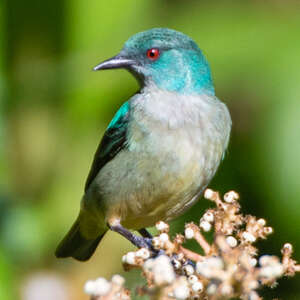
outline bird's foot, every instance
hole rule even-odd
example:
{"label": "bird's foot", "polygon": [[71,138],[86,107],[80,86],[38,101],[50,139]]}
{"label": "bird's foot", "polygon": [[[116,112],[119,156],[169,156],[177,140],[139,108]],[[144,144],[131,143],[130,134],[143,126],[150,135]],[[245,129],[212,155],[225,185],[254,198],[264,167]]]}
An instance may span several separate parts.
{"label": "bird's foot", "polygon": [[[152,242],[153,240],[152,236],[146,231],[139,232],[144,236],[138,236],[134,234],[130,231],[125,228],[119,223],[115,224],[117,225],[110,226],[110,229],[122,235],[134,245],[138,248],[145,248],[149,250],[151,254],[151,257],[155,258],[161,255],[166,255],[165,251],[161,249],[155,249]],[[171,258],[172,263],[175,267],[179,260],[178,255],[179,254],[172,254],[170,258]],[[190,264],[194,266],[196,266],[194,262],[190,260],[186,260],[185,264]]]}
{"label": "bird's foot", "polygon": [[149,250],[150,250],[150,252],[156,251],[153,247],[152,242],[152,238],[143,237],[139,236],[133,234],[133,240],[130,240],[136,247],[141,248],[145,248]]}
{"label": "bird's foot", "polygon": [[156,251],[153,247],[152,244],[152,237],[147,231],[147,234],[146,235],[146,231],[143,231],[144,234],[142,235],[145,237],[135,235],[132,232],[125,228],[119,223],[118,224],[109,226],[111,230],[116,232],[120,234],[128,240],[134,245],[139,248],[146,248],[150,250],[151,252]]}

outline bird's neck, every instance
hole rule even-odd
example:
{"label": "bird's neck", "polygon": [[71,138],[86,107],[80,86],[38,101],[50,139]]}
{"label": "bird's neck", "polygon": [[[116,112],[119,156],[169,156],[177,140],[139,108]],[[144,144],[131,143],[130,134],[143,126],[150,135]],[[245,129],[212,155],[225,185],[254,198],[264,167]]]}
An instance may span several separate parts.
{"label": "bird's neck", "polygon": [[146,85],[141,91],[133,100],[131,105],[133,109],[137,114],[139,119],[148,119],[161,124],[166,124],[167,127],[172,128],[177,128],[188,124],[192,125],[199,124],[200,119],[205,119],[207,115],[214,113],[216,103],[220,102],[215,96],[209,95],[200,95],[196,94],[190,95],[167,91],[161,89],[156,86],[150,86]]}

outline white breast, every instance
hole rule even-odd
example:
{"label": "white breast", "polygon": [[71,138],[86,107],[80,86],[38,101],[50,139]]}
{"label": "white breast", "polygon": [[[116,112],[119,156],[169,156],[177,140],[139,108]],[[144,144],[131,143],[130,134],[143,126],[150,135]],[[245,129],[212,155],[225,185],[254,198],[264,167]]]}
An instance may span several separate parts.
{"label": "white breast", "polygon": [[130,119],[127,134],[127,149],[123,149],[117,156],[102,168],[93,184],[93,189],[89,197],[99,200],[101,211],[105,211],[106,218],[116,217],[120,219],[125,227],[136,229],[154,225],[156,221],[172,219],[186,210],[197,198],[199,194],[212,178],[227,147],[230,132],[231,122],[227,107],[214,97],[178,95],[174,93],[151,89],[135,96],[131,101]]}

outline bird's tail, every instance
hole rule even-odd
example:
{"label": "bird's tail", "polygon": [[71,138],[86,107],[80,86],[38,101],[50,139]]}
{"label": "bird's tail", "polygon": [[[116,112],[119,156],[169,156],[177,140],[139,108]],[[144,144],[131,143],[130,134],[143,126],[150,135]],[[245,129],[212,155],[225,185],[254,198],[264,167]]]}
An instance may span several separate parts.
{"label": "bird's tail", "polygon": [[105,233],[106,233],[107,229],[105,229],[101,232],[99,234],[96,238],[88,239],[84,237],[80,230],[80,223],[79,216],[67,234],[57,247],[55,254],[58,258],[72,257],[80,261],[86,261],[91,257]]}

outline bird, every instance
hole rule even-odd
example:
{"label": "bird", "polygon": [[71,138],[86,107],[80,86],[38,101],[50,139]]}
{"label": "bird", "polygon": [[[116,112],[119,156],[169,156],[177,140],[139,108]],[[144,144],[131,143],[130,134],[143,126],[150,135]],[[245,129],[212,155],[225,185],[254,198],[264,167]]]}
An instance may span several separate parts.
{"label": "bird", "polygon": [[[232,121],[227,106],[216,97],[209,64],[202,51],[190,37],[176,30],[165,28],[153,28],[136,34],[129,38],[117,55],[98,64],[93,70],[102,70],[124,68],[136,77],[140,87],[137,93],[122,105],[111,120],[100,142],[87,178],[78,216],[70,230],[58,246],[55,253],[57,257],[72,257],[80,261],[86,261],[91,257],[105,233],[110,230],[117,232],[138,247],[151,247],[151,234],[146,230],[160,220],[167,222],[181,215],[197,201],[215,174],[225,154],[229,142]],[[138,231],[140,236],[132,232]]]}

